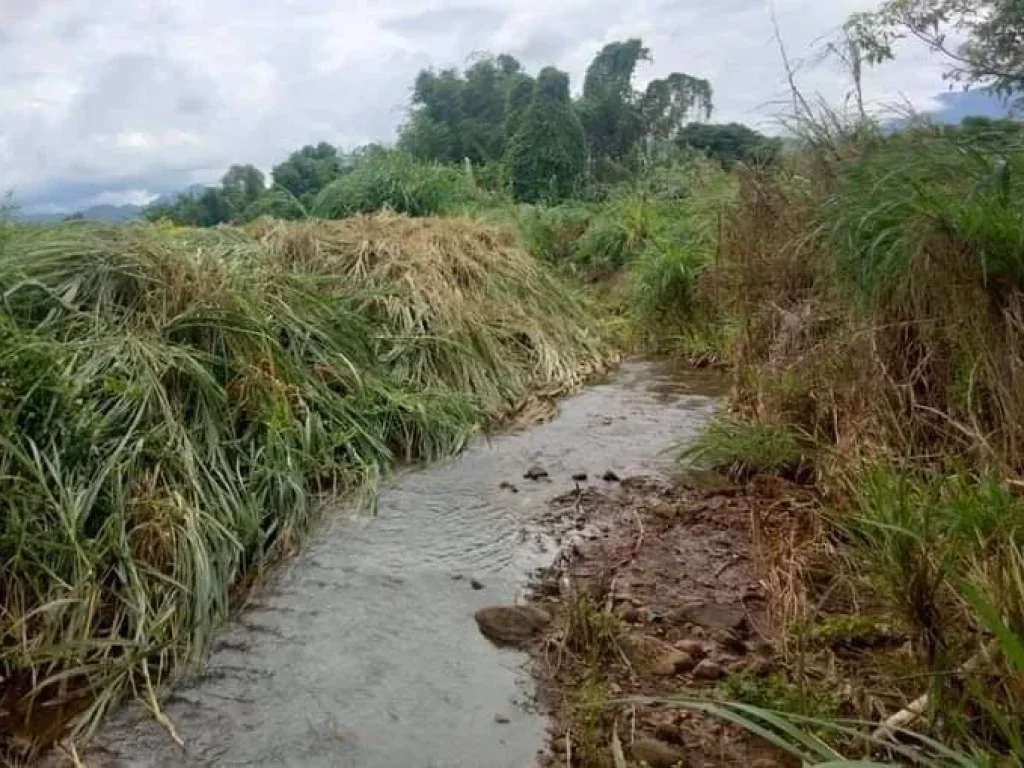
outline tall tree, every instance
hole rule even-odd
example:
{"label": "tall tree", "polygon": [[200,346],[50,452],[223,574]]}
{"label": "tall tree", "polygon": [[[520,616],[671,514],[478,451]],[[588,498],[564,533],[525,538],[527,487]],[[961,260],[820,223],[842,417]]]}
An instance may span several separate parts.
{"label": "tall tree", "polygon": [[638,143],[644,132],[643,116],[637,106],[632,81],[639,61],[649,61],[649,51],[638,38],[630,40],[610,43],[601,50],[590,64],[586,73],[582,99],[579,105],[580,113],[586,132],[589,151],[595,160],[622,161]]}
{"label": "tall tree", "polygon": [[709,119],[712,109],[712,88],[707,80],[682,73],[672,73],[665,78],[653,80],[642,94],[635,89],[633,83],[637,67],[640,62],[651,60],[649,51],[638,38],[606,44],[597,55],[588,68],[578,109],[586,130],[589,153],[597,175],[602,176],[605,168],[620,165],[633,157],[637,149],[649,142],[672,140],[694,116]]}
{"label": "tall tree", "polygon": [[232,165],[221,180],[221,186],[231,219],[239,219],[244,217],[245,212],[265,191],[265,175],[253,165]]}
{"label": "tall tree", "polygon": [[768,137],[744,125],[735,123],[720,125],[697,123],[690,123],[674,138],[678,145],[698,149],[727,167],[737,163],[758,164],[771,164],[777,161],[782,151],[782,140]]}
{"label": "tall tree", "polygon": [[339,158],[336,148],[329,144],[322,142],[315,146],[308,145],[293,153],[284,162],[273,168],[272,175],[275,185],[282,187],[307,206],[326,185],[339,176]]}
{"label": "tall tree", "polygon": [[517,199],[527,202],[554,201],[566,198],[576,192],[582,177],[585,161],[585,138],[583,128],[571,104],[568,75],[552,67],[547,67],[539,73],[534,87],[532,100],[509,147],[507,162],[513,193]]}
{"label": "tall tree", "polygon": [[1024,3],[1020,0],[886,0],[877,11],[852,15],[846,25],[846,30],[858,45],[869,63],[876,63],[893,58],[895,41],[909,36],[921,40],[934,50],[945,54],[951,62],[946,74],[949,78],[966,86],[988,87],[1005,96],[1024,92]]}
{"label": "tall tree", "polygon": [[534,79],[524,73],[517,73],[510,78],[507,87],[504,130],[506,143],[511,141],[519,129],[522,119],[532,100],[535,83]]}

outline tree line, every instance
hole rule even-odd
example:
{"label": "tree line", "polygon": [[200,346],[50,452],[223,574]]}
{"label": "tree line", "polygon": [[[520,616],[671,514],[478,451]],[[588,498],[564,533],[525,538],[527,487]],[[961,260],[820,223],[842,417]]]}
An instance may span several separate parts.
{"label": "tree line", "polygon": [[505,192],[518,202],[555,202],[581,194],[588,183],[612,183],[630,178],[651,162],[663,162],[682,146],[698,149],[726,163],[768,160],[777,156],[781,145],[742,125],[718,126],[694,121],[711,119],[714,93],[709,81],[680,72],[653,80],[642,91],[633,85],[639,64],[652,60],[649,51],[638,38],[606,44],[587,68],[580,97],[572,99],[568,74],[547,66],[534,76],[527,73],[520,62],[509,54],[479,56],[465,69],[422,70],[414,81],[408,115],[394,149],[373,145],[343,153],[327,142],[302,147],[272,169],[270,180],[254,165],[232,165],[217,186],[191,191],[146,209],[147,218],[198,226],[249,220],[265,214],[289,220],[324,211],[333,214],[358,212],[366,207],[348,187],[394,182],[395,174],[409,176],[409,165],[390,156],[398,154],[423,164],[451,166],[469,164],[479,182]]}

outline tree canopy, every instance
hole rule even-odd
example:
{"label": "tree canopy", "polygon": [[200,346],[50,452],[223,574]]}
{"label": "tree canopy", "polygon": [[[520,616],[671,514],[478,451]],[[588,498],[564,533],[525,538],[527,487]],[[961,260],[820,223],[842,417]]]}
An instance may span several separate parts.
{"label": "tree canopy", "polygon": [[868,64],[893,59],[895,42],[906,37],[917,38],[949,58],[947,77],[966,86],[988,87],[1007,97],[1024,91],[1024,4],[1020,0],[887,0],[875,12],[854,14],[847,22],[846,30],[859,46]]}
{"label": "tree canopy", "polygon": [[308,145],[291,154],[288,159],[273,168],[272,177],[275,185],[287,190],[306,207],[310,206],[318,193],[341,174],[341,166],[337,149],[326,142],[321,142],[315,146]]}
{"label": "tree canopy", "polygon": [[770,138],[744,125],[736,123],[720,124],[690,123],[675,137],[678,145],[697,149],[726,166],[739,163],[754,164],[770,164],[777,161],[782,151],[782,145],[779,139]]}
{"label": "tree canopy", "polygon": [[583,129],[570,100],[568,75],[552,67],[547,67],[539,73],[530,103],[509,146],[507,164],[513,195],[519,200],[527,202],[554,201],[571,196],[578,188],[585,166],[585,139]]}

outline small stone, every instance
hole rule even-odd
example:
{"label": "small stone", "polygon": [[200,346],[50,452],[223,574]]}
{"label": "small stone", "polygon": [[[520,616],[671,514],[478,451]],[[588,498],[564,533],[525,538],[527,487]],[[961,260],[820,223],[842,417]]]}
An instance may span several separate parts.
{"label": "small stone", "polygon": [[479,591],[484,589],[485,585],[480,581],[474,578],[470,580],[470,585],[473,590]]}
{"label": "small stone", "polygon": [[705,646],[701,642],[694,640],[683,640],[675,644],[677,649],[687,654],[692,658],[698,660],[702,660],[708,656],[708,651]]}
{"label": "small stone", "polygon": [[660,623],[664,621],[667,615],[667,611],[663,608],[658,606],[650,606],[647,610],[648,621],[651,623]]}
{"label": "small stone", "polygon": [[718,603],[704,603],[684,608],[684,615],[691,622],[713,630],[724,631],[732,631],[741,636],[749,635],[749,625],[747,621],[746,611],[742,605]]}
{"label": "small stone", "polygon": [[509,724],[511,721],[509,717],[503,714],[495,714],[494,719],[495,723],[504,725],[505,724]]}
{"label": "small stone", "polygon": [[607,470],[602,476],[602,480],[609,483],[615,483],[620,482],[620,478],[615,472],[611,470]]}
{"label": "small stone", "polygon": [[465,576],[462,574],[452,574],[450,578],[454,581],[461,581],[465,580]]}
{"label": "small stone", "polygon": [[748,651],[746,643],[733,631],[728,631],[720,634],[717,638],[718,643],[724,650],[737,655],[745,655]]}
{"label": "small stone", "polygon": [[576,473],[571,476],[573,481],[578,482],[586,482],[588,479],[588,474],[584,472],[580,473]]}
{"label": "small stone", "polygon": [[481,609],[475,613],[474,617],[482,634],[498,646],[522,647],[526,645],[544,630],[551,622],[551,616],[541,609],[530,605],[516,606],[493,606]]}
{"label": "small stone", "polygon": [[545,469],[539,465],[533,465],[524,473],[523,478],[535,481],[548,478],[549,474],[546,469]]}
{"label": "small stone", "polygon": [[666,677],[691,670],[695,667],[696,663],[690,655],[684,652],[672,650],[663,654],[656,659],[651,666],[651,672],[656,675]]}
{"label": "small stone", "polygon": [[618,606],[617,611],[616,611],[623,621],[632,624],[638,623],[642,620],[642,615],[639,609],[635,606],[629,603],[623,603]]}
{"label": "small stone", "polygon": [[680,750],[658,739],[644,737],[636,740],[631,746],[631,753],[634,761],[644,763],[653,768],[675,768],[684,764],[685,756]]}
{"label": "small stone", "polygon": [[693,677],[699,680],[714,681],[721,679],[725,673],[721,666],[717,663],[709,659],[705,659],[699,663],[693,671]]}

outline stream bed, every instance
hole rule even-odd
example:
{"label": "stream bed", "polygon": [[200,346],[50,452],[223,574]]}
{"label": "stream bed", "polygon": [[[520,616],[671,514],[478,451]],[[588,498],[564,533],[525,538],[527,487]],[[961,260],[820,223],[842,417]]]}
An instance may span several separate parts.
{"label": "stream bed", "polygon": [[[176,689],[164,706],[185,746],[180,748],[162,727],[134,704],[119,711],[85,756],[88,766],[301,766],[343,768],[528,768],[545,745],[546,719],[534,707],[526,654],[495,649],[478,631],[472,614],[485,605],[509,603],[523,596],[530,573],[554,559],[557,543],[539,521],[550,499],[573,489],[572,474],[586,472],[595,485],[608,469],[622,477],[670,470],[673,448],[699,432],[725,388],[720,375],[675,369],[666,363],[634,361],[561,403],[555,420],[514,433],[475,439],[461,456],[446,462],[400,472],[385,483],[376,516],[329,513],[299,555],[269,577],[243,613],[222,630],[203,671]],[[550,479],[535,482],[522,478],[533,464],[545,468]]]}

